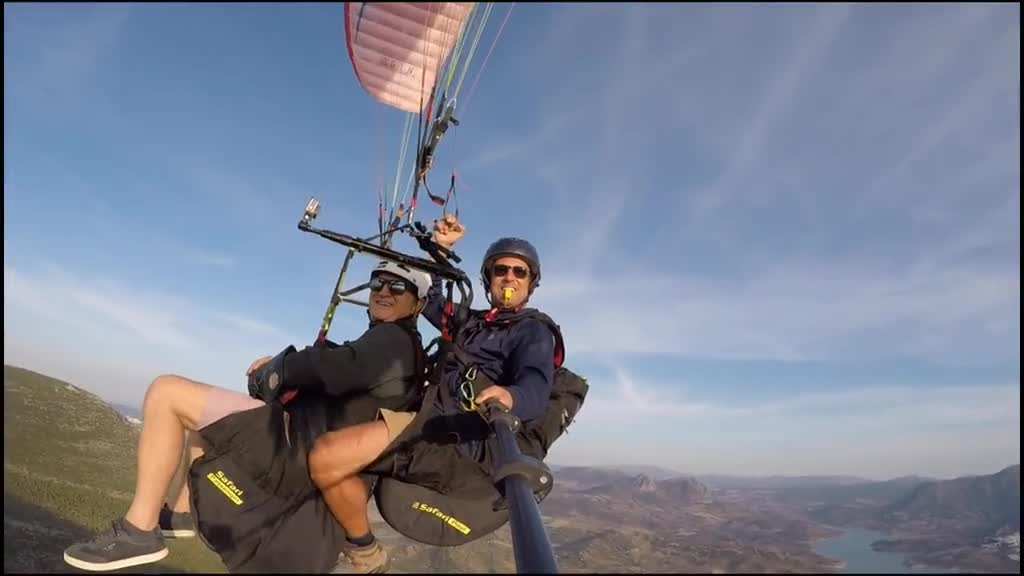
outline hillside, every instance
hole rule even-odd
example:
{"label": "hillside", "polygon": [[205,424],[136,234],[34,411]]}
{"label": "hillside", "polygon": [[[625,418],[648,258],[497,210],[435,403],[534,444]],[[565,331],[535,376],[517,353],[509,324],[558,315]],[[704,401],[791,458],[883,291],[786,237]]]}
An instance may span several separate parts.
{"label": "hillside", "polygon": [[[4,365],[4,571],[73,572],[62,560],[63,549],[70,544],[108,526],[112,520],[126,512],[134,489],[136,447],[139,429],[96,396],[69,384],[27,370]],[[148,572],[225,572],[220,559],[196,541],[170,541],[171,556],[159,565],[143,567]]]}
{"label": "hillside", "polygon": [[884,506],[892,503],[928,481],[922,478],[911,476],[882,481],[865,481],[849,484],[792,485],[781,488],[775,492],[780,500],[795,503],[802,503],[809,506],[860,506],[867,505]]}
{"label": "hillside", "polygon": [[987,534],[1001,531],[1020,531],[1020,465],[1004,468],[996,474],[965,477],[948,480],[921,483],[905,496],[885,507],[883,515],[888,522],[903,522],[915,520],[954,520],[982,534]]}
{"label": "hillside", "polygon": [[869,521],[892,535],[872,545],[877,550],[909,554],[915,561],[940,566],[967,565],[981,571],[992,572],[1019,571],[1020,491],[1019,464],[992,474],[921,483],[902,497],[876,510]]}

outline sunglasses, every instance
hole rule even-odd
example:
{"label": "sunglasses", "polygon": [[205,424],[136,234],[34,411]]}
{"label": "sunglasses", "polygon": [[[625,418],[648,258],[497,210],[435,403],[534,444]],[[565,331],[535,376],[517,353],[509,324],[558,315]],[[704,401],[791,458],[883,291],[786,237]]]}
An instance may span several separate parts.
{"label": "sunglasses", "polygon": [[530,271],[529,268],[522,266],[512,266],[501,264],[497,264],[492,267],[493,277],[502,277],[506,276],[509,270],[513,271],[515,277],[519,279],[524,279],[528,277]]}
{"label": "sunglasses", "polygon": [[401,295],[410,289],[407,281],[400,279],[387,280],[380,277],[372,277],[369,283],[370,290],[374,292],[380,292],[386,285],[392,295]]}

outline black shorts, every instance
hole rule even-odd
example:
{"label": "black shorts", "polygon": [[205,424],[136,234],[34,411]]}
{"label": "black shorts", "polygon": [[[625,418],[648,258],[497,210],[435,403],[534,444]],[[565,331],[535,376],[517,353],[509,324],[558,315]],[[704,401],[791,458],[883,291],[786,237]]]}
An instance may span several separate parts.
{"label": "black shorts", "polygon": [[231,414],[198,431],[210,448],[188,470],[192,510],[199,535],[208,546],[218,553],[230,572],[285,572],[326,573],[333,567],[345,538],[344,531],[336,521],[309,477],[305,448],[289,444],[285,431],[284,412],[278,404],[269,404],[263,407]]}

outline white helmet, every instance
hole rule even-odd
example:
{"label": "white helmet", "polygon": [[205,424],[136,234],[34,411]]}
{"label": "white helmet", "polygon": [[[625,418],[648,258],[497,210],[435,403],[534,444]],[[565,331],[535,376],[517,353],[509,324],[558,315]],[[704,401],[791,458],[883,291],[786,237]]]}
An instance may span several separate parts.
{"label": "white helmet", "polygon": [[415,286],[417,298],[420,299],[426,298],[428,291],[432,284],[432,279],[431,275],[423,271],[411,268],[405,265],[386,260],[382,260],[371,273],[371,277],[379,273],[385,272],[406,280],[410,282]]}

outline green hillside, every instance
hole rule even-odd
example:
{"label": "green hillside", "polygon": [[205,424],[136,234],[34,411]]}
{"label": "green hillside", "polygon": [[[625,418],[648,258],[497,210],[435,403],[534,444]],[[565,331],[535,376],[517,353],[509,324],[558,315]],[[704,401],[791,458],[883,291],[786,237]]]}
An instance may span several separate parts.
{"label": "green hillside", "polygon": [[[138,428],[97,397],[70,384],[23,369],[4,365],[4,572],[74,572],[62,561],[63,549],[71,543],[109,526],[110,522],[127,511],[134,488]],[[226,572],[220,559],[196,539],[167,541],[171,554],[164,561],[149,567],[149,572]]]}

